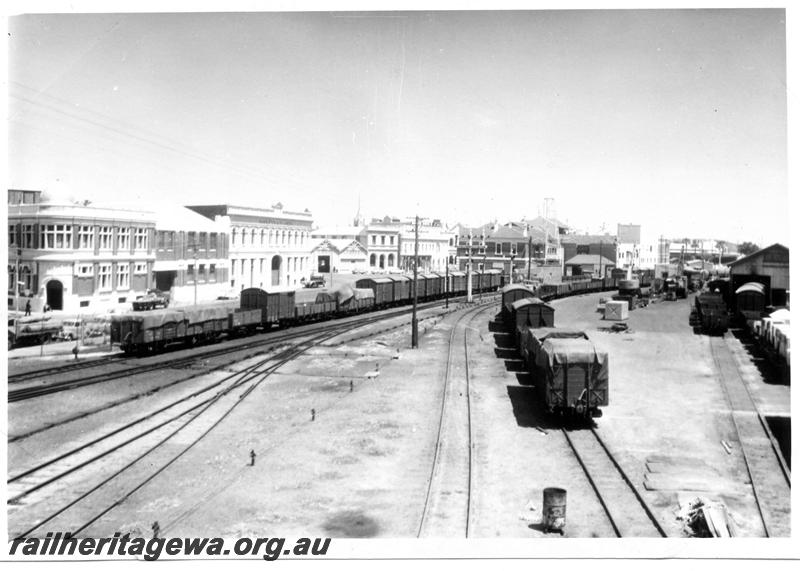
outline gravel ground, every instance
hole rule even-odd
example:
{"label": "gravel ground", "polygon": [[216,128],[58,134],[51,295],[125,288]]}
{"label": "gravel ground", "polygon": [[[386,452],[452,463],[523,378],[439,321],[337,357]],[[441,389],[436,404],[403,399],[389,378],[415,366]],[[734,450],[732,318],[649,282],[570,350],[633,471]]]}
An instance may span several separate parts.
{"label": "gravel ground", "polygon": [[[148,535],[152,521],[158,521],[165,535],[206,536],[327,535],[335,537],[415,537],[434,448],[449,330],[455,314],[421,322],[420,349],[410,350],[408,326],[344,338],[348,343],[315,349],[279,371],[250,394],[223,423],[163,473],[86,531],[93,536],[128,531]],[[673,515],[680,497],[699,495],[725,500],[744,536],[759,535],[758,515],[740,452],[726,453],[719,440],[733,441],[733,428],[704,335],[694,335],[688,325],[689,305],[686,300],[657,304],[630,313],[631,333],[616,334],[597,330],[607,325],[594,310],[599,294],[555,301],[557,327],[584,326],[597,345],[610,353],[610,403],[598,424],[601,433],[658,514],[669,535],[680,536],[680,524]],[[502,344],[502,332],[489,327],[497,304],[473,322],[471,334],[476,463],[473,532],[476,537],[559,537],[542,533],[538,523],[543,487],[557,485],[568,490],[567,537],[608,537],[613,534],[560,433],[545,424],[532,401],[529,381]],[[654,490],[643,487],[647,460],[658,460],[666,469]],[[120,495],[147,472],[144,465],[113,490]],[[164,450],[165,455],[181,449],[177,441]],[[255,466],[249,467],[251,449],[257,453]]]}

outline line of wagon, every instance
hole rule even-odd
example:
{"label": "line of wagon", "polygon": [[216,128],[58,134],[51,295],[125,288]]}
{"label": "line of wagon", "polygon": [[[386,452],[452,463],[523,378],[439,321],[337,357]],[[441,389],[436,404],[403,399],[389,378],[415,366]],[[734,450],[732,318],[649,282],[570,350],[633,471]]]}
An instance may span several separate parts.
{"label": "line of wagon", "polygon": [[[269,291],[251,287],[242,291],[239,300],[228,300],[189,306],[128,312],[111,317],[111,342],[129,354],[141,354],[161,351],[169,345],[180,343],[190,346],[219,338],[224,335],[232,336],[250,334],[256,331],[342,317],[372,310],[410,304],[414,295],[414,281],[412,277],[393,275],[388,277],[358,279],[355,288],[344,286],[332,293],[320,292],[313,302],[297,302],[295,290]],[[419,274],[416,284],[418,300],[423,302],[467,294],[467,275],[463,271],[448,274]],[[474,293],[496,291],[502,284],[503,276],[499,269],[473,272],[472,285]]]}

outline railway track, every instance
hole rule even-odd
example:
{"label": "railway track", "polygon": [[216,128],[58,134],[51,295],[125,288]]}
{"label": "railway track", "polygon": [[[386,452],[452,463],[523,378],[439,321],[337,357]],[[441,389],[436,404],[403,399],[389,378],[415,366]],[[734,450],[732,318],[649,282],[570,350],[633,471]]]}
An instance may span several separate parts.
{"label": "railway track", "polygon": [[[791,473],[769,428],[765,419],[758,409],[733,357],[725,341],[725,337],[710,337],[710,345],[713,358],[719,372],[720,383],[729,405],[734,429],[746,467],[766,537],[791,537]],[[732,335],[727,331],[726,336]]]}
{"label": "railway track", "polygon": [[[492,305],[480,305],[465,312],[454,324],[450,334],[440,414],[433,459],[420,521],[417,533],[417,537],[469,537],[472,517],[471,506],[473,466],[473,431],[469,366],[468,339],[469,324],[479,314],[489,309],[494,309]],[[460,344],[463,339],[463,356],[456,348]]]}
{"label": "railway track", "polygon": [[[245,343],[208,350],[175,359],[168,358],[152,363],[142,364],[110,372],[105,372],[80,378],[67,379],[43,384],[37,384],[8,391],[8,402],[17,402],[113,380],[165,369],[172,369],[188,367],[200,360],[221,356],[240,351],[257,350],[313,333],[318,330],[356,322],[366,325],[382,320],[410,313],[412,309],[406,307],[396,310],[388,310],[379,314],[370,314],[351,317],[342,321],[317,323],[305,327],[301,326],[287,331],[274,332],[261,339],[250,339]],[[21,373],[12,378],[16,384],[53,374],[61,374],[74,370],[105,364],[116,359],[121,359],[125,362],[136,361],[135,359],[112,356],[96,364],[89,364],[85,367],[61,368],[56,367],[28,373]],[[445,304],[443,300],[420,305],[420,309],[432,308]]]}
{"label": "railway track", "polygon": [[[72,532],[78,534],[108,513],[160,474],[198,443],[231,413],[256,388],[279,368],[316,346],[362,324],[339,324],[276,355],[264,359],[239,372],[228,376],[207,389],[189,395],[55,458],[49,460],[10,478],[8,486],[9,503],[8,514],[10,528],[16,515],[28,504],[45,505],[54,496],[63,501],[59,507],[37,516],[35,522],[16,523],[17,528],[28,527],[18,537],[30,536],[49,524],[64,530],[70,527],[59,522],[63,515],[78,506],[83,514],[97,505],[106,505]],[[120,487],[117,479],[129,470],[148,473],[135,475],[143,478],[120,496],[113,488]],[[75,476],[84,469],[94,469],[96,477],[88,490],[85,482]],[[87,507],[85,500],[91,496],[93,503]],[[197,397],[216,388],[215,393]],[[166,458],[155,458],[159,453]]]}
{"label": "railway track", "polygon": [[115,354],[68,363],[64,363],[57,366],[33,370],[14,374],[8,376],[8,385],[21,383],[44,377],[63,374],[92,368],[114,362],[123,362],[126,358],[121,354]]}
{"label": "railway track", "polygon": [[649,507],[602,439],[596,429],[590,428],[571,431],[563,427],[561,430],[569,446],[575,455],[611,524],[617,537],[667,537],[666,533]]}

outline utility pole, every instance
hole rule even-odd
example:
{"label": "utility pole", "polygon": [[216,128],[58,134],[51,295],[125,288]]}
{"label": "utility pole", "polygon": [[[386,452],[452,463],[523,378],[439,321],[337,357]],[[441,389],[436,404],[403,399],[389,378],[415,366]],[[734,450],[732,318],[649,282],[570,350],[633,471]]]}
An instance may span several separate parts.
{"label": "utility pole", "polygon": [[[198,260],[198,254],[197,250],[198,244],[193,242],[190,246],[193,251],[193,257],[194,263],[193,267],[194,297],[194,304],[197,305],[197,287],[199,275],[199,271],[197,262]],[[244,259],[242,263],[244,266]]]}
{"label": "utility pole", "polygon": [[468,239],[468,254],[467,277],[467,303],[472,303],[473,299],[472,294],[472,233],[470,232]]}
{"label": "utility pole", "polygon": [[602,265],[603,251],[603,247],[604,243],[602,237],[601,238],[601,245],[598,263],[599,261],[599,277],[601,280],[604,276],[603,277]]}
{"label": "utility pole", "polygon": [[528,260],[527,279],[529,283],[531,279],[531,263],[532,237],[529,229],[528,242]]}
{"label": "utility pole", "polygon": [[414,268],[413,275],[414,279],[413,286],[412,328],[412,348],[418,348],[418,329],[417,314],[418,292],[417,282],[418,276],[418,264],[419,260],[418,255],[419,246],[418,239],[419,215],[415,215],[415,231],[414,254]]}
{"label": "utility pole", "polygon": [[450,291],[449,284],[449,251],[447,257],[446,270],[445,293],[445,308],[448,309],[449,307],[449,289]]}

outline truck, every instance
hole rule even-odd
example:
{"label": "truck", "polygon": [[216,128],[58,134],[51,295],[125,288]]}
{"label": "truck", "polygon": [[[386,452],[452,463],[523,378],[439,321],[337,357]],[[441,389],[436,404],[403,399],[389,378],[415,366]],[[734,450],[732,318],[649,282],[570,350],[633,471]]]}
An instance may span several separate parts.
{"label": "truck", "polygon": [[61,322],[49,315],[31,316],[9,315],[8,322],[8,350],[24,345],[42,344],[58,336],[61,330]]}

